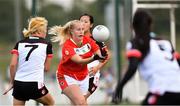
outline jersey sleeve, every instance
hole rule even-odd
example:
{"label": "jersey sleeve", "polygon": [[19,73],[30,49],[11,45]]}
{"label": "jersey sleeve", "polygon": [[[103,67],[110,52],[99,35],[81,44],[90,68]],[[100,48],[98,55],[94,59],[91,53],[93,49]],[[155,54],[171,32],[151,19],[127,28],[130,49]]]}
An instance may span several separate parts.
{"label": "jersey sleeve", "polygon": [[133,58],[138,58],[138,59],[142,57],[142,53],[138,50],[139,49],[133,48],[133,46],[131,42],[128,42],[126,46],[126,57],[128,58],[135,57]]}
{"label": "jersey sleeve", "polygon": [[179,59],[180,59],[180,53],[176,52],[174,52],[173,55],[174,58]]}
{"label": "jersey sleeve", "polygon": [[69,60],[72,56],[76,54],[73,47],[66,45],[64,45],[62,49],[62,61],[63,63]]}
{"label": "jersey sleeve", "polygon": [[52,44],[50,43],[48,43],[47,48],[47,57],[52,58],[53,56]]}
{"label": "jersey sleeve", "polygon": [[11,50],[11,54],[14,54],[19,55],[18,48],[18,44],[20,43],[16,43],[15,47]]}
{"label": "jersey sleeve", "polygon": [[173,55],[174,57],[177,61],[180,67],[180,53],[176,52],[174,52]]}

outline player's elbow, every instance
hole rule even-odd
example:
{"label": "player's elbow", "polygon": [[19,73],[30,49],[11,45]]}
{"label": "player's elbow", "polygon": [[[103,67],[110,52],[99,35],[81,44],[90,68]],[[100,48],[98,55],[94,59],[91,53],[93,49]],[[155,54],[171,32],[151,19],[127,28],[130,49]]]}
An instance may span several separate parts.
{"label": "player's elbow", "polygon": [[83,59],[82,57],[76,55],[72,57],[71,60],[76,63],[79,64],[87,64],[90,60],[90,58]]}
{"label": "player's elbow", "polygon": [[48,66],[44,68],[44,71],[47,72],[50,70],[50,66],[49,68]]}
{"label": "player's elbow", "polygon": [[84,62],[82,58],[79,58],[74,61],[79,64],[83,64]]}

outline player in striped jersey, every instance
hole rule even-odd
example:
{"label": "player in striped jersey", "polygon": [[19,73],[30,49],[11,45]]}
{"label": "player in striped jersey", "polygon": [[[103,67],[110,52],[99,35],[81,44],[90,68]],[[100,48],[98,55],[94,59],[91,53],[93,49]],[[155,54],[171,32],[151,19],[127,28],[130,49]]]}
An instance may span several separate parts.
{"label": "player in striped jersey", "polygon": [[54,100],[48,91],[48,90],[44,84],[44,72],[47,72],[50,68],[50,63],[52,59],[53,54],[52,50],[52,46],[51,43],[46,41],[45,39],[47,30],[47,26],[48,22],[44,17],[33,17],[35,18],[31,18],[29,22],[28,29],[24,29],[23,33],[25,38],[21,41],[17,42],[13,50],[11,51],[12,55],[10,66],[10,79],[9,88],[3,93],[5,94],[10,90],[13,88],[13,105],[25,105],[25,102],[31,99],[35,100],[45,105],[54,105]]}
{"label": "player in striped jersey", "polygon": [[150,35],[152,24],[152,18],[150,14],[144,10],[139,10],[138,9],[134,15],[132,24],[135,34],[135,35],[129,43],[127,43],[127,57],[129,61],[129,65],[126,73],[123,79],[118,82],[113,98],[113,102],[117,103],[121,101],[122,97],[122,93],[123,87],[132,77],[135,73],[138,68],[140,73],[140,74],[144,79],[147,83],[149,88],[149,92],[146,97],[142,103],[142,105],[180,105],[180,68],[179,64],[180,56],[174,49],[171,43],[167,40],[151,37]]}

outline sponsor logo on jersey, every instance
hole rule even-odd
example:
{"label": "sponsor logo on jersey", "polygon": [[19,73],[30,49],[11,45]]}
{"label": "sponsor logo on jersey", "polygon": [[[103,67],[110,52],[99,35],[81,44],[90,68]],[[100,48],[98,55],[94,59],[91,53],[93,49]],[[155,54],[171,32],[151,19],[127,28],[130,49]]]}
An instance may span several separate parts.
{"label": "sponsor logo on jersey", "polygon": [[90,44],[85,44],[85,45],[79,48],[74,48],[75,53],[79,55],[82,55],[88,53],[91,49],[91,48]]}
{"label": "sponsor logo on jersey", "polygon": [[41,93],[44,95],[46,92],[46,90],[44,89],[42,89]]}
{"label": "sponsor logo on jersey", "polygon": [[69,51],[65,50],[65,55],[69,55]]}

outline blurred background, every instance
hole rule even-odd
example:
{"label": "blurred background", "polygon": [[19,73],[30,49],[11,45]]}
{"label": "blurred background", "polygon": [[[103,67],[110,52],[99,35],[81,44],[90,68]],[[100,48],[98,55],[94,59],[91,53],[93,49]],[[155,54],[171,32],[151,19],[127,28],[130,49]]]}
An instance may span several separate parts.
{"label": "blurred background", "polygon": [[[125,47],[127,42],[132,36],[130,25],[131,20],[134,12],[137,8],[142,8],[146,9],[151,12],[154,19],[154,23],[152,35],[155,36],[160,36],[166,39],[171,40],[174,47],[180,52],[180,30],[177,29],[180,27],[180,0],[0,0],[0,105],[12,105],[12,99],[11,92],[4,96],[2,94],[4,90],[7,86],[9,79],[9,64],[11,56],[10,53],[11,49],[15,46],[15,43],[19,40],[23,38],[22,34],[22,30],[27,27],[27,23],[29,18],[35,16],[40,16],[45,17],[48,21],[48,26],[50,27],[56,25],[63,25],[70,20],[74,19],[78,19],[80,15],[86,13],[90,14],[94,17],[95,21],[95,26],[100,24],[105,25],[110,29],[111,36],[109,40],[105,42],[109,49],[112,55],[110,61],[103,68],[101,72],[100,86],[96,92],[89,98],[88,103],[92,105],[111,105],[111,100],[112,92],[116,84],[117,80],[123,76],[126,70],[127,62],[125,55]],[[53,43],[54,56],[53,59],[50,72],[46,74],[45,78],[46,84],[50,92],[54,97],[57,105],[62,105],[69,104],[69,100],[65,96],[61,94],[61,90],[56,81],[55,74],[60,58],[60,51],[57,44]],[[131,81],[125,86],[124,90],[123,101],[122,105],[138,105],[147,93],[147,86],[139,76],[138,72]],[[40,105],[35,102],[31,100],[27,102],[27,105]],[[51,36],[50,35],[46,38],[49,40]]]}

